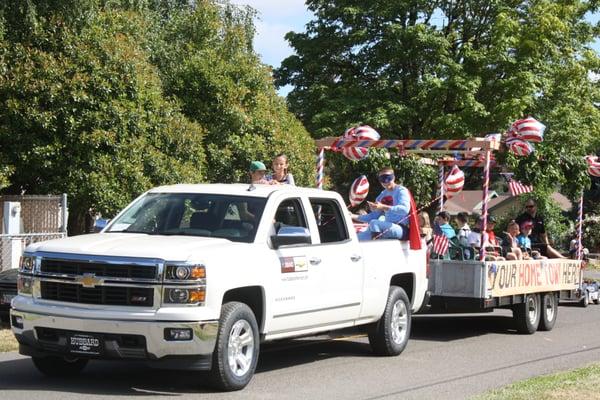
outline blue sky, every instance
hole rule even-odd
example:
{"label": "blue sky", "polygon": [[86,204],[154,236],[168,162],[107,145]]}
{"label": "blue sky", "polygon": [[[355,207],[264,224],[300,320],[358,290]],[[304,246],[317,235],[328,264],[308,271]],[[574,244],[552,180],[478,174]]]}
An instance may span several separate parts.
{"label": "blue sky", "polygon": [[[302,32],[306,23],[311,19],[312,13],[307,10],[303,0],[230,0],[231,3],[241,5],[248,5],[257,10],[258,14],[257,20],[255,21],[257,32],[255,40],[255,50],[261,57],[263,62],[276,68],[280,66],[282,60],[293,53],[293,51],[283,37],[288,31]],[[291,87],[284,87],[279,90],[280,95],[285,96],[291,89]],[[597,22],[599,18],[598,14],[589,17],[590,22]],[[594,46],[595,50],[600,52],[600,43],[596,42]]]}

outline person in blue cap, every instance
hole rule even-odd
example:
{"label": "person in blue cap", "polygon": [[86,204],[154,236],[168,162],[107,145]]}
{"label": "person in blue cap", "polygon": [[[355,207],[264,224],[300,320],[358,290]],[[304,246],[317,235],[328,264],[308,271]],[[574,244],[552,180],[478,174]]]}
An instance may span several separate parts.
{"label": "person in blue cap", "polygon": [[265,164],[260,161],[252,161],[249,168],[249,173],[250,179],[252,184],[271,184],[266,178],[266,168]]}

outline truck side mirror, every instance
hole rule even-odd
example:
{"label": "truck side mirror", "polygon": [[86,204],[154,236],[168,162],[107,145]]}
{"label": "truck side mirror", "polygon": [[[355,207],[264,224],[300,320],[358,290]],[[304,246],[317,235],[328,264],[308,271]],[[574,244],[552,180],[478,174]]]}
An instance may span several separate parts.
{"label": "truck side mirror", "polygon": [[282,246],[294,245],[303,244],[312,244],[310,233],[307,228],[300,227],[294,226],[282,226],[278,231],[276,235],[271,236],[271,241],[275,250]]}
{"label": "truck side mirror", "polygon": [[109,219],[104,219],[100,218],[95,220],[93,228],[93,232],[96,233],[100,232],[102,230],[107,226],[110,221]]}

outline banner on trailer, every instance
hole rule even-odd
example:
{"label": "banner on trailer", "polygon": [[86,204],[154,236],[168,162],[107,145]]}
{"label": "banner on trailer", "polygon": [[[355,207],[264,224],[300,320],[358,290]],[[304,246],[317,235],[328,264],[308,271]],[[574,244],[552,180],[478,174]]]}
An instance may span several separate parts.
{"label": "banner on trailer", "polygon": [[577,260],[553,259],[538,260],[498,261],[486,262],[487,274],[487,295],[494,297],[508,296],[517,294],[577,289],[580,284],[581,263]]}

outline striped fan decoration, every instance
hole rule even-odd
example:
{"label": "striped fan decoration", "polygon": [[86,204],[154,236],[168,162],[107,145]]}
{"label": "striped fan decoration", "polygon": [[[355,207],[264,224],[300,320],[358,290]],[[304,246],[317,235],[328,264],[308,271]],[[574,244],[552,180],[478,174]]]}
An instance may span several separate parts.
{"label": "striped fan decoration", "polygon": [[464,185],[465,177],[463,172],[455,164],[449,174],[446,178],[444,182],[444,190],[447,198],[449,199],[458,193],[463,189]]}
{"label": "striped fan decoration", "polygon": [[532,144],[528,142],[517,137],[511,137],[506,139],[506,144],[510,151],[514,154],[518,156],[527,156],[533,152],[534,148]]}
{"label": "striped fan decoration", "polygon": [[[345,139],[368,140],[379,140],[380,136],[378,132],[374,129],[367,125],[348,128],[342,137]],[[346,147],[342,149],[342,154],[347,158],[351,160],[356,161],[361,160],[368,156],[369,149],[364,147]]]}
{"label": "striped fan decoration", "polygon": [[543,137],[546,126],[532,117],[528,117],[516,121],[512,124],[510,130],[516,134],[520,139],[528,141],[538,143],[543,141]]}
{"label": "striped fan decoration", "polygon": [[364,174],[355,179],[350,188],[349,195],[349,199],[351,206],[356,206],[360,204],[364,201],[368,194],[369,190],[369,184],[368,180]]}
{"label": "striped fan decoration", "polygon": [[588,165],[588,171],[589,175],[596,177],[600,177],[600,163],[597,156],[586,156],[586,161]]}

